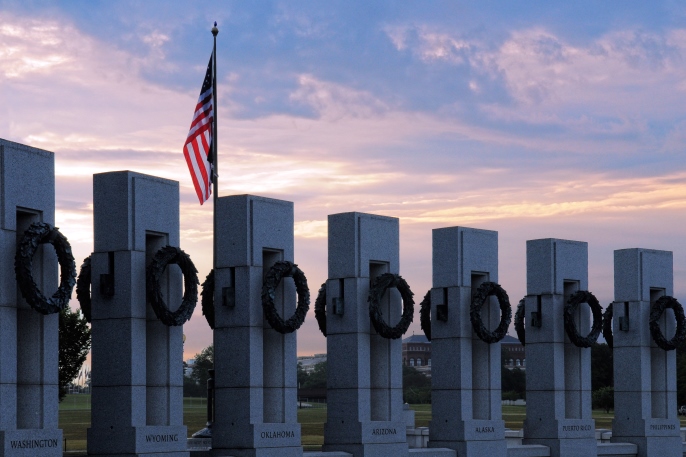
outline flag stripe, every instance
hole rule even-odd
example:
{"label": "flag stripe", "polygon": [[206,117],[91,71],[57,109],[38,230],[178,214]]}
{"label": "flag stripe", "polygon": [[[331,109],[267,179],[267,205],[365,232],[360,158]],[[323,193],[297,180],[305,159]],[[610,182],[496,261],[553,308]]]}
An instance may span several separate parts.
{"label": "flag stripe", "polygon": [[204,202],[203,195],[201,192],[201,187],[198,181],[197,176],[199,175],[197,165],[195,162],[195,154],[191,155],[192,147],[188,143],[184,150],[184,155],[186,159],[187,164],[191,172],[191,177],[197,194],[201,204]]}
{"label": "flag stripe", "polygon": [[196,111],[194,118],[192,122],[188,137],[192,137],[193,134],[199,129],[205,126],[209,123],[211,123],[213,117],[212,112],[212,105],[211,103],[208,105],[204,105],[200,106],[201,111]]}
{"label": "flag stripe", "polygon": [[194,166],[194,170],[196,178],[201,186],[201,196],[206,194],[205,190],[208,184],[207,177],[207,167],[206,163],[203,159],[198,148],[197,142],[194,141],[189,144],[189,152]]}
{"label": "flag stripe", "polygon": [[212,69],[213,61],[213,56],[211,56],[190,127],[184,146],[183,151],[191,176],[192,181],[201,205],[211,196],[212,166],[208,157],[211,152],[212,136],[212,129],[214,121],[214,114],[213,97],[214,93]]}
{"label": "flag stripe", "polygon": [[202,147],[207,150],[208,150],[210,149],[210,145],[208,141],[209,132],[205,131],[202,135],[199,135],[199,139],[200,139],[202,143]]}
{"label": "flag stripe", "polygon": [[[201,144],[198,140],[202,135],[198,138],[197,138],[191,143],[195,154],[195,159],[199,169],[202,180],[203,190],[207,189],[209,185],[209,181],[208,176],[209,167],[208,163],[206,159],[206,154],[204,158],[200,149]],[[208,149],[203,148],[202,151],[207,151]]]}

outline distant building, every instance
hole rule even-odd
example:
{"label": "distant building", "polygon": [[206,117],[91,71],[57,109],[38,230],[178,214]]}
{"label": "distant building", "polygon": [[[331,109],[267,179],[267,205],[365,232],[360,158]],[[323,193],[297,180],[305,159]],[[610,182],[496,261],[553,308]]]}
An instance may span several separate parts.
{"label": "distant building", "polygon": [[507,369],[519,368],[525,371],[526,367],[526,363],[525,348],[518,339],[507,334],[501,341],[502,355],[503,359],[502,363]]}
{"label": "distant building", "polygon": [[320,354],[315,354],[311,356],[303,356],[297,357],[297,361],[301,366],[304,371],[309,373],[313,371],[315,365],[322,362],[326,362],[327,358],[327,353],[322,353]]}
{"label": "distant building", "polygon": [[189,377],[190,377],[194,367],[195,363],[195,359],[188,359],[188,360],[184,362],[184,376]]}
{"label": "distant building", "polygon": [[[418,335],[413,335],[402,340],[402,357],[404,365],[415,367],[419,370],[430,374],[431,370],[431,343],[424,334]],[[516,367],[525,370],[526,364],[525,347],[520,343],[518,339],[507,334],[501,342],[503,358],[503,363],[506,368],[512,369]]]}
{"label": "distant building", "polygon": [[402,340],[402,357],[404,365],[415,367],[421,371],[426,371],[430,372],[431,368],[431,343],[424,334],[418,335],[413,334],[413,335]]}

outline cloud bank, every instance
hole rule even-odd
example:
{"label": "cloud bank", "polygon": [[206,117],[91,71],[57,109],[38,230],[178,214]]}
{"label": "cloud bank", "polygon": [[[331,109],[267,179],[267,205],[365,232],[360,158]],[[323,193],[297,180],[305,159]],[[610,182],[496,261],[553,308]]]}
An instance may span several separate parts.
{"label": "cloud bank", "polygon": [[[526,293],[524,244],[527,239],[554,237],[589,241],[590,286],[605,305],[613,299],[612,250],[637,246],[675,251],[675,293],[682,296],[686,249],[680,229],[686,204],[684,141],[686,137],[686,30],[672,25],[625,24],[582,36],[570,36],[558,22],[523,16],[502,31],[489,28],[483,14],[467,9],[461,13],[483,22],[482,27],[454,30],[437,7],[425,15],[393,14],[382,8],[361,20],[356,11],[312,11],[279,2],[272,10],[232,2],[224,13],[233,38],[220,52],[219,99],[220,195],[255,194],[295,201],[296,262],[303,268],[314,292],[326,278],[327,215],[351,210],[399,217],[401,228],[401,272],[419,298],[431,285],[431,228],[461,225],[500,231],[500,280],[514,301]],[[57,223],[72,242],[77,259],[92,251],[92,173],[129,169],[180,181],[182,248],[191,254],[203,278],[211,268],[212,206],[198,205],[181,152],[209,52],[208,41],[184,40],[205,23],[211,7],[185,19],[162,11],[169,25],[166,31],[154,24],[144,27],[135,7],[125,22],[123,12],[112,11],[115,26],[94,31],[81,14],[64,7],[56,18],[35,17],[19,6],[0,13],[0,131],[2,137],[56,152]],[[185,328],[187,358],[212,341],[199,309]],[[325,344],[311,314],[298,337],[300,353],[324,352]],[[420,333],[418,322],[410,330]]]}

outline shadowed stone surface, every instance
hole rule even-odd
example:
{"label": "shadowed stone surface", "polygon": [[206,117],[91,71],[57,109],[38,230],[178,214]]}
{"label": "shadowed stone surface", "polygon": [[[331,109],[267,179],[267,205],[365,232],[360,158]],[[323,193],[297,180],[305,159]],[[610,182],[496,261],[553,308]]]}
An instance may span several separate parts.
{"label": "shadowed stone surface", "polygon": [[[677,417],[676,382],[676,351],[663,351],[653,342],[649,329],[650,306],[662,295],[673,296],[673,266],[672,252],[644,249],[617,249],[614,254],[615,274],[615,299],[613,306],[615,417],[613,421],[612,442],[625,442],[637,444],[639,457],[679,455],[683,453],[680,433],[680,424]],[[669,339],[674,335],[676,324],[673,312],[666,309],[659,322],[662,333]],[[620,321],[626,324],[620,328]]]}
{"label": "shadowed stone surface", "polygon": [[[329,262],[327,288],[327,403],[328,409],[323,451],[346,451],[356,457],[395,457],[408,455],[402,397],[402,370],[401,339],[389,340],[377,335],[370,322],[367,299],[371,281],[382,273],[399,273],[399,219],[352,212],[328,216],[328,256]],[[402,308],[400,294],[392,288],[383,297],[379,306],[388,325],[394,326],[400,319]],[[333,305],[335,298],[337,310]]]}
{"label": "shadowed stone surface", "polygon": [[[57,457],[62,455],[62,432],[58,427],[58,314],[43,316],[31,308],[24,300],[18,290],[13,266],[17,243],[32,222],[54,223],[55,202],[54,153],[0,139],[0,261],[3,266],[0,270],[0,388],[0,456]],[[39,246],[33,258],[33,276],[39,288],[49,297],[58,289],[58,263],[54,249],[49,243]]]}
{"label": "shadowed stone surface", "polygon": [[[160,248],[166,245],[179,246],[179,188],[177,182],[127,171],[94,174],[93,192],[94,210],[94,239],[95,251],[92,255],[92,426],[88,430],[88,455],[108,456],[187,457],[187,431],[183,423],[183,354],[182,327],[168,327],[158,320],[146,299],[146,267]],[[162,294],[170,310],[175,311],[181,303],[181,274],[178,268],[167,268],[161,279]],[[101,275],[113,275],[114,296],[103,295],[99,287]]]}
{"label": "shadowed stone surface", "polygon": [[[538,444],[550,447],[550,457],[597,456],[597,446],[595,438],[595,423],[591,416],[590,348],[580,348],[571,343],[565,332],[563,311],[566,301],[576,290],[588,290],[588,245],[584,242],[554,239],[527,240],[527,294],[525,302],[526,347],[527,415],[524,425],[523,444]],[[587,335],[590,329],[590,307],[582,305],[577,309],[576,328],[581,335]],[[540,313],[540,327],[533,325],[532,313]]]}
{"label": "shadowed stone surface", "polygon": [[[218,225],[217,229],[218,245],[215,296],[215,324],[214,337],[215,359],[215,417],[212,440],[214,456],[256,457],[302,457],[300,425],[297,421],[297,372],[296,333],[282,334],[271,328],[264,316],[261,298],[263,279],[270,267],[280,260],[294,261],[293,246],[294,208],[291,202],[249,195],[239,195],[219,198],[217,209]],[[284,320],[292,315],[296,307],[296,294],[293,279],[285,278],[276,290],[275,307]],[[223,289],[231,296],[231,303],[223,303]]]}
{"label": "shadowed stone surface", "polygon": [[[433,229],[433,288],[431,292],[432,366],[432,420],[429,430],[429,446],[455,449],[460,456],[474,457],[485,456],[503,457],[507,454],[501,403],[501,354],[500,344],[486,344],[473,331],[470,319],[470,309],[473,293],[480,284],[487,281],[498,282],[498,232],[460,227]],[[490,330],[497,328],[500,318],[500,311],[497,300],[493,296],[482,308],[481,316],[485,326]],[[447,305],[447,322],[438,319],[437,305]]]}

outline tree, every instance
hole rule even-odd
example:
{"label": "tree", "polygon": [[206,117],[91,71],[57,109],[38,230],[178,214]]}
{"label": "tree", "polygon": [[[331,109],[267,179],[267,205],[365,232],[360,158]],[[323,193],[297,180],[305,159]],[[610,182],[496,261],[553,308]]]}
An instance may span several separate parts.
{"label": "tree", "polygon": [[591,387],[593,391],[600,389],[604,387],[609,387],[614,385],[613,378],[613,350],[605,343],[595,343],[591,348]]}
{"label": "tree", "polygon": [[407,403],[417,404],[422,403],[431,403],[431,379],[413,367],[407,365],[403,365],[403,401]]}
{"label": "tree", "polygon": [[214,364],[214,349],[212,344],[202,350],[200,353],[195,355],[195,364],[193,365],[193,369],[190,375],[190,378],[205,391],[209,375],[208,370],[213,368]]}
{"label": "tree", "polygon": [[504,347],[501,348],[501,384],[502,398],[507,400],[526,399],[526,373],[518,367],[511,369],[506,366],[508,360],[512,358]]}
{"label": "tree", "polygon": [[311,373],[305,373],[307,377],[304,381],[300,386],[301,388],[308,389],[326,389],[327,383],[327,362],[323,361],[315,364]]}
{"label": "tree", "polygon": [[302,387],[307,381],[309,377],[308,373],[304,370],[301,362],[297,362],[297,382],[298,388],[302,388]]}
{"label": "tree", "polygon": [[610,386],[606,386],[608,387],[603,387],[592,392],[592,398],[593,408],[599,409],[603,409],[607,413],[609,413],[610,409],[614,409],[614,388]]}
{"label": "tree", "polygon": [[183,376],[183,397],[206,397],[207,393],[206,385],[202,386],[198,385],[194,380],[187,376]]}
{"label": "tree", "polygon": [[503,399],[525,399],[526,395],[526,373],[518,367],[513,368],[511,370],[505,367],[501,367],[501,388],[503,396]]}
{"label": "tree", "polygon": [[504,400],[515,401],[521,399],[521,395],[517,392],[513,391],[508,391],[502,390],[502,400]]}
{"label": "tree", "polygon": [[91,331],[85,318],[81,314],[80,308],[73,312],[67,307],[59,313],[59,359],[58,363],[59,395],[59,401],[62,401],[66,395],[68,385],[75,379],[87,357],[91,347]]}

